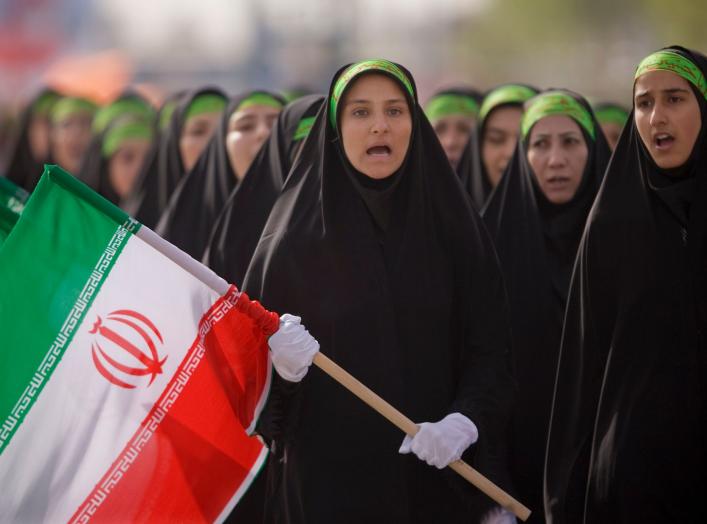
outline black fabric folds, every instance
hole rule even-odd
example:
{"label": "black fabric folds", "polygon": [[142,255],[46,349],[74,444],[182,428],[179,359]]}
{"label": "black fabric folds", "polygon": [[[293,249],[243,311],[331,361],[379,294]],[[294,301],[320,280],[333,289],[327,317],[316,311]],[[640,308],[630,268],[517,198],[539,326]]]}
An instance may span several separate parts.
{"label": "black fabric folds", "polygon": [[[225,94],[218,88],[208,87],[184,93],[175,93],[176,105],[170,117],[168,125],[162,130],[156,139],[153,150],[149,153],[144,167],[139,177],[133,194],[129,196],[123,204],[125,210],[141,223],[151,228],[155,227],[166,209],[170,199],[182,178],[186,175],[180,153],[179,144],[187,110],[194,99],[200,95],[209,94],[215,94],[227,98]],[[162,115],[158,115],[159,122]]]}
{"label": "black fabric folds", "polygon": [[[415,421],[437,421],[453,411],[466,415],[479,427],[480,439],[464,458],[506,488],[501,441],[513,392],[510,373],[507,306],[501,273],[492,244],[479,217],[475,214],[415,96],[412,105],[413,130],[407,158],[384,192],[395,186],[388,200],[389,222],[384,230],[377,225],[345,156],[338,135],[329,122],[329,104],[320,111],[265,226],[244,281],[244,289],[274,311],[296,313],[321,344],[321,350]],[[402,433],[314,366],[300,385],[287,384],[275,374],[273,389],[258,429],[271,443],[272,453],[268,468],[268,521],[282,523],[377,523],[470,522],[491,504],[484,496],[450,470],[437,471],[411,455],[399,455]],[[332,88],[343,71],[343,67],[332,80]]]}
{"label": "black fabric folds", "polygon": [[204,152],[191,170],[178,184],[156,228],[158,234],[195,258],[200,259],[208,245],[212,229],[230,194],[237,185],[237,180],[230,163],[225,142],[231,115],[246,98],[257,93],[263,93],[280,100],[278,95],[261,91],[248,91],[231,99],[223,113],[220,122]]}
{"label": "black fabric folds", "polygon": [[[485,130],[485,125],[493,111],[499,107],[512,106],[522,107],[522,102],[502,102],[493,107],[484,117],[479,117],[457,167],[457,172],[466,191],[471,195],[472,203],[479,212],[483,209],[491,194],[494,189],[489,178],[482,160],[482,147]],[[523,84],[512,84],[526,87],[537,92],[537,88]],[[492,89],[488,94],[494,91]]]}
{"label": "black fabric folds", "polygon": [[[556,381],[545,471],[546,515],[549,523],[617,523],[698,522],[704,518],[701,506],[707,484],[705,462],[705,413],[707,264],[707,112],[704,97],[694,89],[700,105],[702,128],[687,165],[670,172],[658,168],[641,142],[632,113],[618,143],[582,238],[569,296]],[[673,50],[692,61],[707,76],[707,59],[702,55],[676,46]]]}
{"label": "black fabric folds", "polygon": [[[527,158],[528,140],[520,140],[507,169],[483,212],[483,217],[497,250],[509,294],[513,336],[513,358],[518,387],[518,397],[513,409],[511,429],[509,462],[514,484],[520,499],[534,511],[530,522],[543,522],[542,509],[543,505],[542,492],[544,457],[563,319],[572,268],[586,219],[599,187],[610,156],[610,151],[596,119],[592,115],[596,136],[595,141],[581,128],[588,151],[587,160],[579,187],[573,199],[561,205],[551,203],[541,191]],[[576,93],[565,92],[579,101],[591,115],[590,105]]]}
{"label": "black fabric folds", "polygon": [[18,132],[13,151],[5,175],[12,182],[31,193],[34,189],[44,171],[43,166],[48,158],[35,158],[31,150],[29,140],[29,129],[34,113],[35,104],[42,98],[48,96],[60,97],[57,92],[46,87],[31,100],[21,114],[18,123]]}
{"label": "black fabric folds", "polygon": [[278,117],[268,140],[261,149],[241,182],[230,195],[214,227],[204,258],[205,263],[226,280],[240,286],[269,214],[281,190],[285,180],[303,143],[304,138],[298,137],[297,133],[303,120],[315,117],[325,99],[322,95],[306,95],[287,105]]}

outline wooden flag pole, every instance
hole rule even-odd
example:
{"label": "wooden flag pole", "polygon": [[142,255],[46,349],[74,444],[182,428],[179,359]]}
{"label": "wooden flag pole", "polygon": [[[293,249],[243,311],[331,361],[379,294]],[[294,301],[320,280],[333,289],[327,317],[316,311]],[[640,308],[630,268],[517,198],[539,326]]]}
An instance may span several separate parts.
{"label": "wooden flag pole", "polygon": [[[413,436],[420,430],[416,424],[338,365],[319,351],[315,357],[313,363],[380,414],[408,435]],[[530,510],[480,473],[460,459],[448,465],[452,469],[504,508],[512,512],[522,521],[526,521],[530,514]]]}

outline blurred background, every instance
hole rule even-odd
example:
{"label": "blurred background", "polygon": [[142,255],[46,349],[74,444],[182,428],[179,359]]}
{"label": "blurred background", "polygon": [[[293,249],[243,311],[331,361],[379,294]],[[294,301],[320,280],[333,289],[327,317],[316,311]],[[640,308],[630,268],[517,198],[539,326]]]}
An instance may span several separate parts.
{"label": "blurred background", "polygon": [[281,89],[299,87],[324,92],[334,71],[343,64],[363,58],[384,57],[403,63],[415,74],[422,101],[437,88],[463,83],[482,89],[507,81],[520,81],[542,86],[568,87],[591,97],[630,103],[631,75],[639,59],[657,48],[676,43],[707,52],[707,8],[704,0],[433,0],[0,0],[0,111],[3,129],[7,129],[17,108],[45,84],[71,94],[87,95],[100,102],[108,101],[129,84],[136,85],[156,103],[176,89],[214,83],[233,93],[245,88]]}

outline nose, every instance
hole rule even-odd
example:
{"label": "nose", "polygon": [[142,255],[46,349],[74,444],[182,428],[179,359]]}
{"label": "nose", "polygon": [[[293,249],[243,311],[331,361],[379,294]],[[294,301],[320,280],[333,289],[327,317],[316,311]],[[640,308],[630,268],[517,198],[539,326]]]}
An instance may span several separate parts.
{"label": "nose", "polygon": [[259,142],[264,142],[268,137],[270,133],[270,128],[264,123],[260,123],[262,124],[258,125],[256,133],[256,137]]}
{"label": "nose", "polygon": [[374,116],[371,128],[371,132],[374,134],[381,134],[389,132],[389,124],[385,114],[381,113],[374,114]]}
{"label": "nose", "polygon": [[662,103],[660,101],[656,101],[653,106],[650,116],[650,120],[649,121],[652,126],[656,127],[664,125],[666,122],[666,113]]}
{"label": "nose", "polygon": [[554,143],[550,148],[548,160],[548,167],[556,168],[563,167],[566,162],[566,157],[559,144]]}

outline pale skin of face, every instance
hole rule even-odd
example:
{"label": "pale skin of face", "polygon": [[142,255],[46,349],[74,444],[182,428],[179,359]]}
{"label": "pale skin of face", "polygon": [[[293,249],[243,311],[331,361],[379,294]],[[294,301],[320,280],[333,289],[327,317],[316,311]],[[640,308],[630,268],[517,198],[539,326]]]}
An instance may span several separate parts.
{"label": "pale skin of face", "polygon": [[91,132],[92,114],[85,112],[78,112],[68,116],[60,121],[53,124],[51,128],[51,138],[53,161],[72,174],[77,175],[81,164],[82,159],[91,139]]}
{"label": "pale skin of face", "polygon": [[522,116],[522,108],[513,106],[503,106],[495,109],[487,116],[484,127],[484,133],[481,148],[482,161],[489,179],[493,187],[497,186],[505,169],[513,154],[518,139],[520,123]]}
{"label": "pale skin of face", "polygon": [[546,198],[553,204],[563,204],[569,202],[575,195],[581,183],[588,156],[588,149],[583,135],[578,124],[572,118],[562,115],[553,115],[540,119],[531,130],[528,143],[527,158],[539,186]]}
{"label": "pale skin of face", "polygon": [[602,130],[607,140],[609,146],[612,152],[615,148],[623,128],[621,125],[611,122],[601,124]]}
{"label": "pale skin of face", "polygon": [[435,120],[431,123],[451,165],[456,168],[458,165],[475,123],[475,119],[471,117],[460,115],[449,115]]}
{"label": "pale skin of face", "polygon": [[689,159],[701,129],[701,117],[698,101],[687,80],[672,72],[659,70],[646,73],[637,79],[634,86],[634,119],[640,137],[656,164],[662,169],[669,169],[682,166]]}
{"label": "pale skin of face", "polygon": [[412,116],[404,92],[397,82],[384,75],[369,74],[359,78],[350,86],[341,102],[341,109],[339,113],[340,129],[344,150],[349,161],[356,170],[374,179],[384,179],[393,174],[401,167],[409,148],[412,131]]}
{"label": "pale skin of face", "polygon": [[180,153],[185,171],[189,171],[195,164],[208,143],[218,124],[221,112],[211,112],[197,115],[188,119],[185,123],[182,130],[179,145]]}
{"label": "pale skin of face", "polygon": [[237,180],[242,180],[258,152],[271,133],[272,128],[280,112],[280,109],[265,105],[254,105],[234,112],[229,118],[228,129],[225,139],[226,148],[230,164]]}
{"label": "pale skin of face", "polygon": [[125,140],[118,149],[111,157],[108,162],[108,171],[109,181],[115,192],[122,198],[128,195],[132,188],[139,174],[150,147],[151,141],[146,139],[135,138]]}
{"label": "pale skin of face", "polygon": [[28,140],[32,156],[38,161],[42,161],[46,160],[49,152],[50,132],[51,126],[49,120],[46,116],[33,116],[31,119],[28,130]]}

